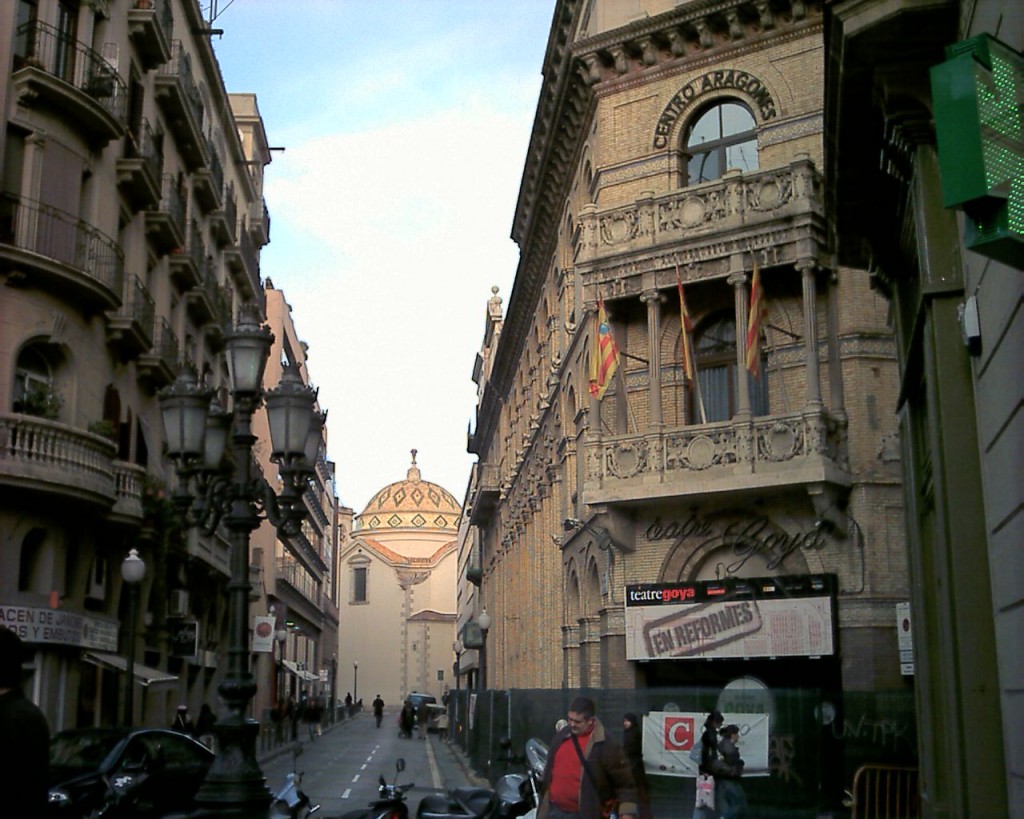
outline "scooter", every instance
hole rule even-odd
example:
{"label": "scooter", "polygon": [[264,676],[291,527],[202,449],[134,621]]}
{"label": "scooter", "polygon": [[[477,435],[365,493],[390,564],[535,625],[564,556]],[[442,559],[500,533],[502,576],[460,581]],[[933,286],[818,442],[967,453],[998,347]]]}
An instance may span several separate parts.
{"label": "scooter", "polygon": [[382,774],[379,779],[378,798],[369,804],[366,808],[349,811],[336,818],[338,819],[408,819],[409,813],[406,801],[406,792],[415,787],[414,783],[401,784],[397,782],[398,775],[405,770],[405,758],[399,758],[396,762],[396,769],[394,781],[389,785]]}
{"label": "scooter", "polygon": [[[416,814],[417,819],[514,819],[519,816],[528,819],[535,819],[540,800],[540,786],[548,755],[548,746],[536,738],[527,741],[524,758],[509,757],[510,762],[525,762],[527,769],[525,773],[512,773],[502,776],[495,785],[494,789],[466,787],[453,789],[446,794],[429,794],[421,801]],[[508,748],[507,740],[503,745]]]}
{"label": "scooter", "polygon": [[270,819],[303,819],[320,810],[320,804],[313,804],[307,794],[302,791],[301,786],[303,773],[295,770],[298,756],[303,752],[300,744],[293,752],[293,771],[287,774],[284,785],[273,797],[269,813]]}

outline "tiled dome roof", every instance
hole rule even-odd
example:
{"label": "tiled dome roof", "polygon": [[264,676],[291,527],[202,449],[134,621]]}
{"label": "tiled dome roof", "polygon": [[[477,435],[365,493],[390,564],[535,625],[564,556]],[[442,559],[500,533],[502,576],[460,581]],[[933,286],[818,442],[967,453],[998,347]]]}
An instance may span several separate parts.
{"label": "tiled dome roof", "polygon": [[416,463],[416,449],[412,453],[413,459],[405,480],[389,484],[376,493],[357,518],[356,529],[376,529],[403,528],[457,529],[462,507],[450,493],[438,485],[422,479]]}

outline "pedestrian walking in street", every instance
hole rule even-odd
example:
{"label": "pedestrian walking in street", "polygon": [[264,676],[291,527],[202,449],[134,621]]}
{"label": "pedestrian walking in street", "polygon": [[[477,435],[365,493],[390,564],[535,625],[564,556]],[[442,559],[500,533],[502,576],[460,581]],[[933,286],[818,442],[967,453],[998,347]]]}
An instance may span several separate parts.
{"label": "pedestrian walking in street", "polygon": [[373,712],[375,719],[378,730],[381,726],[384,708],[384,702],[379,693],[378,693],[372,703]]}
{"label": "pedestrian walking in street", "polygon": [[188,712],[188,707],[184,704],[180,704],[177,708],[175,717],[171,726],[171,730],[177,731],[192,736],[194,732],[194,724]]}
{"label": "pedestrian walking in street", "polygon": [[286,718],[290,724],[291,730],[291,739],[294,743],[298,738],[298,730],[299,710],[294,695],[290,694],[287,701],[286,712]]}
{"label": "pedestrian walking in street", "polygon": [[747,801],[744,790],[740,782],[745,764],[737,746],[740,734],[739,727],[733,723],[721,728],[718,749],[723,766],[727,766],[728,770],[722,767],[716,777],[716,808],[719,812],[720,819],[741,819],[746,815]]}
{"label": "pedestrian walking in street", "polygon": [[20,638],[14,631],[0,627],[0,789],[3,793],[4,814],[13,817],[46,816],[48,797],[49,749],[50,732],[47,719],[39,707],[24,695],[22,665],[29,656]]}
{"label": "pedestrian walking in street", "polygon": [[401,710],[399,717],[400,737],[405,738],[411,738],[415,716],[415,712],[410,700],[406,699]]}
{"label": "pedestrian walking in street", "polygon": [[346,695],[344,702],[345,702],[345,708],[347,716],[351,718],[353,715],[353,700],[352,696],[349,691]]}
{"label": "pedestrian walking in street", "polygon": [[198,740],[212,750],[214,745],[214,738],[213,727],[216,721],[216,717],[208,703],[203,703],[196,721],[194,735]]}
{"label": "pedestrian walking in street", "polygon": [[637,791],[638,813],[639,819],[653,819],[650,802],[649,785],[646,774],[642,750],[642,727],[635,713],[626,713],[623,720],[623,748],[630,765]]}
{"label": "pedestrian walking in street", "polygon": [[723,714],[714,709],[709,714],[705,722],[700,742],[701,750],[697,781],[697,800],[692,819],[718,819],[715,803],[715,778],[725,770],[720,758],[718,746],[718,733],[724,722]]}
{"label": "pedestrian walking in street", "polygon": [[619,819],[637,819],[636,789],[628,760],[621,746],[612,739],[596,716],[594,700],[581,696],[574,699],[569,708],[567,726],[556,733],[552,741],[543,778],[542,790],[544,794],[537,815],[538,819],[594,819],[615,812]]}

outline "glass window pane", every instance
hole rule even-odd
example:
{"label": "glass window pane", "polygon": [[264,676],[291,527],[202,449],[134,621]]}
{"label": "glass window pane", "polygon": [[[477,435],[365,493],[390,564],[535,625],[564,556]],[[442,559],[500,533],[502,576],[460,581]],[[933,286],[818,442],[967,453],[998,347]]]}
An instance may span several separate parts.
{"label": "glass window pane", "polygon": [[726,164],[728,169],[738,169],[742,171],[752,171],[758,168],[757,146],[756,139],[751,139],[738,144],[727,147],[726,151],[727,155],[727,160]]}
{"label": "glass window pane", "polygon": [[720,150],[714,150],[694,155],[689,162],[688,169],[689,185],[719,178],[722,174],[720,159],[721,155]]}
{"label": "glass window pane", "polygon": [[722,123],[722,132],[723,136],[745,133],[755,130],[755,122],[753,116],[745,106],[735,103],[725,103],[720,106]]}
{"label": "glass window pane", "polygon": [[[704,368],[698,371],[698,377],[700,384],[701,396],[708,423],[727,420],[731,417],[730,408],[730,396],[729,371],[726,366]],[[699,408],[695,416],[699,419]]]}
{"label": "glass window pane", "polygon": [[697,121],[691,130],[687,146],[698,146],[702,143],[717,140],[722,136],[721,131],[719,113],[719,108],[716,106],[704,113]]}

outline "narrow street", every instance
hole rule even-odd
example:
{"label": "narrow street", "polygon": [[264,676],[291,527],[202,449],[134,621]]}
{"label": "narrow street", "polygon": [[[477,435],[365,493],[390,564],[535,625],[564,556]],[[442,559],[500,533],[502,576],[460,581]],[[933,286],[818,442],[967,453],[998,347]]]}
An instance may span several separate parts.
{"label": "narrow street", "polygon": [[379,777],[383,775],[390,783],[394,779],[396,759],[405,758],[406,770],[397,777],[400,783],[414,782],[416,786],[408,794],[409,813],[415,815],[417,805],[424,795],[473,783],[454,750],[436,734],[430,733],[427,740],[401,739],[398,734],[395,712],[386,712],[379,730],[371,714],[364,712],[331,726],[321,736],[311,740],[305,726],[300,724],[299,742],[302,752],[294,761],[292,753],[284,750],[260,763],[270,788],[274,793],[282,787],[286,776],[293,768],[304,773],[302,788],[312,801],[321,805],[321,816],[329,817],[364,806],[375,798]]}

